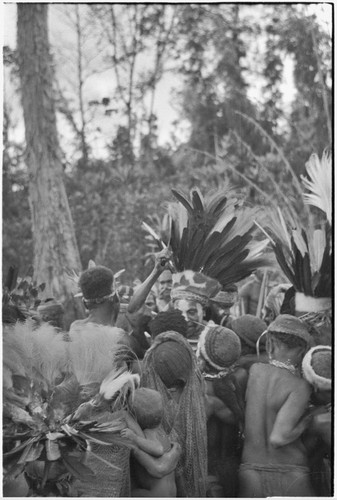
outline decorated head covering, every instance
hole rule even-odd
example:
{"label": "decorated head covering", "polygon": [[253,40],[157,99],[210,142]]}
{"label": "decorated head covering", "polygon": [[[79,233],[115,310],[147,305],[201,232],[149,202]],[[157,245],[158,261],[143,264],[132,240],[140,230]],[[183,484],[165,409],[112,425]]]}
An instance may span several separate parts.
{"label": "decorated head covering", "polygon": [[331,390],[332,355],[332,350],[330,346],[320,345],[312,348],[307,352],[303,359],[302,363],[303,377],[312,385],[319,390]]}
{"label": "decorated head covering", "polygon": [[185,337],[187,333],[187,323],[181,311],[176,309],[171,309],[173,310],[164,311],[157,314],[155,318],[150,321],[148,325],[148,328],[152,337],[155,337],[161,333],[168,331],[173,331],[179,333]]}
{"label": "decorated head covering", "polygon": [[[267,324],[261,319],[257,317],[250,314],[247,314],[235,319],[231,323],[231,328],[245,343],[251,347],[255,347],[256,343],[263,332],[267,330]],[[261,336],[261,342],[265,341]]]}
{"label": "decorated head covering", "polygon": [[200,303],[205,307],[208,303],[210,298],[215,296],[217,294],[221,287],[217,280],[208,277],[201,273],[189,270],[187,270],[179,273],[173,274],[173,283],[171,293],[171,297],[173,301],[181,299],[192,300]]}
{"label": "decorated head covering", "polygon": [[311,343],[311,338],[306,324],[298,318],[294,316],[286,314],[278,316],[269,326],[267,330],[269,334],[270,333],[282,333],[292,335],[302,339],[309,344]]}
{"label": "decorated head covering", "polygon": [[142,429],[153,428],[160,424],[163,416],[163,400],[161,395],[158,391],[143,387],[135,390],[132,402],[130,405],[130,410],[134,413],[138,423]]}
{"label": "decorated head covering", "polygon": [[85,301],[93,303],[99,303],[103,302],[114,295],[115,291],[113,287],[114,279],[113,271],[104,266],[96,266],[88,269],[82,273],[79,280],[79,284]]}
{"label": "decorated head covering", "polygon": [[[179,497],[193,497],[197,498],[206,496],[207,468],[207,437],[206,416],[201,373],[197,366],[197,361],[189,344],[183,336],[174,332],[167,332],[158,335],[144,357],[141,381],[142,386],[149,387],[160,392],[163,398],[164,410],[162,425],[173,441],[178,441],[182,448],[182,453],[176,468],[176,474],[179,478]],[[159,375],[157,369],[161,370],[158,362],[157,351],[165,354],[166,366],[170,366],[168,378],[170,382],[177,378],[175,374],[172,378],[172,360],[176,369],[182,370],[172,358],[182,352],[184,358],[180,357],[180,362],[185,364],[189,367],[181,376],[185,377],[188,371],[187,379],[177,404],[173,398],[169,390],[162,379],[163,369]],[[166,343],[169,347],[166,352],[161,349]],[[175,344],[174,350],[171,345]]]}
{"label": "decorated head covering", "polygon": [[258,230],[255,221],[258,217],[258,209],[247,208],[242,204],[243,199],[238,199],[235,193],[226,186],[222,189],[209,191],[204,196],[198,188],[194,187],[190,192],[189,196],[182,192],[172,189],[172,193],[179,203],[169,203],[168,208],[171,223],[170,232],[170,247],[173,253],[172,258],[174,266],[177,272],[191,270],[205,275],[218,281],[224,289],[247,277],[258,268],[268,263],[264,250],[269,241],[254,241],[254,233]]}
{"label": "decorated head covering", "polygon": [[238,290],[237,285],[233,284],[226,287],[225,287],[220,291],[213,297],[210,298],[210,302],[214,303],[228,307],[231,307],[236,301],[238,297]]}
{"label": "decorated head covering", "polygon": [[202,332],[199,339],[197,351],[197,357],[201,354],[204,359],[214,368],[220,371],[233,365],[237,361],[240,356],[241,350],[241,345],[239,337],[231,330],[225,327],[210,324],[210,322]]}
{"label": "decorated head covering", "polygon": [[160,344],[156,349],[153,355],[153,361],[155,369],[163,382],[168,389],[180,383],[186,383],[192,369],[192,365],[190,353],[176,342],[172,341],[168,341]]}
{"label": "decorated head covering", "polygon": [[[326,322],[331,324],[330,320],[332,305],[331,299],[333,287],[331,279],[333,275],[332,270],[332,233],[331,228],[332,202],[332,159],[330,153],[324,152],[321,159],[313,153],[306,164],[307,177],[302,177],[303,186],[310,192],[302,192],[304,204],[316,207],[315,212],[311,213],[311,217],[305,217],[308,221],[305,227],[293,207],[289,206],[288,220],[283,217],[280,210],[271,218],[264,234],[268,233],[276,258],[282,270],[294,288],[294,295],[295,309],[298,316],[307,313],[314,315],[321,312],[325,317]],[[289,216],[291,211],[294,216]]]}

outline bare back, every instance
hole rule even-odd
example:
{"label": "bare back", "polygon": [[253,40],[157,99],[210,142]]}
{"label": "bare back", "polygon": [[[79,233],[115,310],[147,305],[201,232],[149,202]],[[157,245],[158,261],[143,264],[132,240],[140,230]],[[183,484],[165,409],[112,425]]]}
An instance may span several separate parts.
{"label": "bare back", "polygon": [[[310,394],[310,387],[306,381],[294,375],[285,369],[266,364],[258,363],[251,367],[246,394],[245,431],[245,440],[242,458],[242,462],[246,463],[307,465],[306,451],[300,437],[302,428],[300,422],[308,406]],[[282,436],[278,444],[276,436]]]}

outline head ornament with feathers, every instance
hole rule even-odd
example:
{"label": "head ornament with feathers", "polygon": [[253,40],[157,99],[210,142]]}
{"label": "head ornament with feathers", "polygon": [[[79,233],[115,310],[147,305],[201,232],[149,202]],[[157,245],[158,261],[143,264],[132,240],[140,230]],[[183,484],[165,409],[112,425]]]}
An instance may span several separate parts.
{"label": "head ornament with feathers", "polygon": [[305,203],[317,207],[325,214],[322,219],[321,215],[315,225],[313,221],[314,213],[310,217],[309,222],[305,225],[299,220],[285,219],[279,209],[275,218],[269,222],[268,227],[265,228],[272,245],[277,260],[282,270],[295,289],[295,306],[296,312],[301,313],[309,312],[314,314],[320,311],[325,312],[331,308],[332,280],[331,266],[332,252],[331,229],[331,156],[324,152],[321,162],[317,155],[312,155],[306,165],[308,175],[311,181],[302,177],[303,185],[312,192],[303,194]]}
{"label": "head ornament with feathers", "polygon": [[190,191],[190,198],[183,193],[172,189],[172,193],[179,203],[169,203],[168,210],[171,221],[170,244],[173,254],[173,264],[178,272],[189,270],[200,273],[219,282],[222,288],[233,284],[248,276],[258,268],[267,264],[267,260],[262,254],[268,244],[267,240],[257,241],[253,238],[257,228],[254,223],[258,210],[244,207],[242,203],[228,188],[209,192],[204,197],[199,189],[195,187]]}

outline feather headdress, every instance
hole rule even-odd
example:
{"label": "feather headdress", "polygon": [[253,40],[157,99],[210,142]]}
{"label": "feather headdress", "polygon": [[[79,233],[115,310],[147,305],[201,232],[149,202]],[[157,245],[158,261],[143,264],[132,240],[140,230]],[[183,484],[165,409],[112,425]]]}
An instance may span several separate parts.
{"label": "feather headdress", "polygon": [[306,168],[309,179],[301,176],[305,188],[311,192],[309,193],[303,193],[304,200],[307,204],[318,207],[321,210],[326,214],[327,221],[331,224],[332,212],[332,166],[331,155],[325,151],[322,156],[321,161],[317,154],[312,154],[307,163],[306,164]]}
{"label": "feather headdress", "polygon": [[331,260],[332,256],[331,241],[331,231],[327,224],[321,229],[314,229],[313,227],[303,228],[300,222],[286,222],[280,210],[265,228],[270,239],[277,260],[282,270],[294,287],[296,291],[311,297],[331,297]]}
{"label": "feather headdress", "polygon": [[201,272],[205,275],[216,280],[223,286],[227,286],[243,279],[260,267],[268,265],[268,260],[263,254],[269,240],[257,241],[253,237],[257,229],[254,223],[258,210],[245,207],[228,189],[209,192],[204,198],[199,188],[192,188],[189,199],[184,193],[171,189],[178,202],[169,204],[168,210],[171,220],[170,244],[173,254],[173,262],[177,271],[191,270],[197,272]]}

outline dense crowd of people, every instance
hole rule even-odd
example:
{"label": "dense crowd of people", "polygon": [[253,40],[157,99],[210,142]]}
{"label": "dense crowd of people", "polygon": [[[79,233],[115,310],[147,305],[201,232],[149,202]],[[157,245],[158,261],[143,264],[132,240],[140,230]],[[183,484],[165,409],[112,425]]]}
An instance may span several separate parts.
{"label": "dense crowd of people", "polygon": [[[271,323],[249,313],[236,317],[230,314],[235,302],[240,300],[237,292],[220,290],[216,281],[192,270],[172,275],[166,267],[170,256],[167,250],[157,254],[151,278],[128,293],[129,302],[121,314],[129,325],[126,331],[116,327],[120,309],[119,292],[125,292],[125,287],[114,288],[113,272],[104,266],[95,266],[82,273],[79,283],[88,314],[85,319],[74,321],[65,339],[80,358],[79,367],[89,342],[91,353],[95,352],[95,369],[85,381],[77,375],[82,390],[82,401],[90,401],[110,367],[100,355],[99,335],[116,336],[119,344],[126,347],[124,358],[125,368],[140,375],[140,384],[128,406],[128,417],[121,435],[132,445],[108,448],[97,445],[96,453],[125,467],[123,474],[115,475],[98,459],[88,457],[86,461],[99,479],[91,479],[82,491],[82,496],[229,497],[306,496],[324,496],[330,491],[331,473],[331,346],[316,344],[307,324],[294,315],[278,313]],[[57,317],[62,317],[62,308],[53,300],[40,306],[40,317],[57,325]],[[149,296],[155,303],[148,303]]]}
{"label": "dense crowd of people", "polygon": [[[6,438],[4,448],[4,496],[46,495],[101,497],[209,497],[332,496],[331,391],[331,297],[309,297],[299,292],[296,284],[276,282],[266,287],[266,275],[274,270],[262,267],[253,272],[241,266],[248,253],[245,249],[249,240],[238,236],[220,243],[221,228],[204,239],[212,243],[207,247],[200,233],[190,231],[189,244],[184,231],[177,232],[185,246],[178,247],[175,242],[154,255],[154,268],[145,280],[121,285],[109,268],[92,263],[79,277],[78,288],[86,310],[86,317],[73,322],[67,333],[62,326],[63,306],[54,299],[42,301],[31,313],[9,300],[3,305],[4,425]],[[239,287],[233,280],[243,274],[251,278]],[[218,197],[211,207],[216,216],[220,205]],[[188,249],[196,239],[200,243],[188,255]],[[26,351],[29,341],[33,345],[29,357]],[[240,245],[231,253],[236,241]]]}

